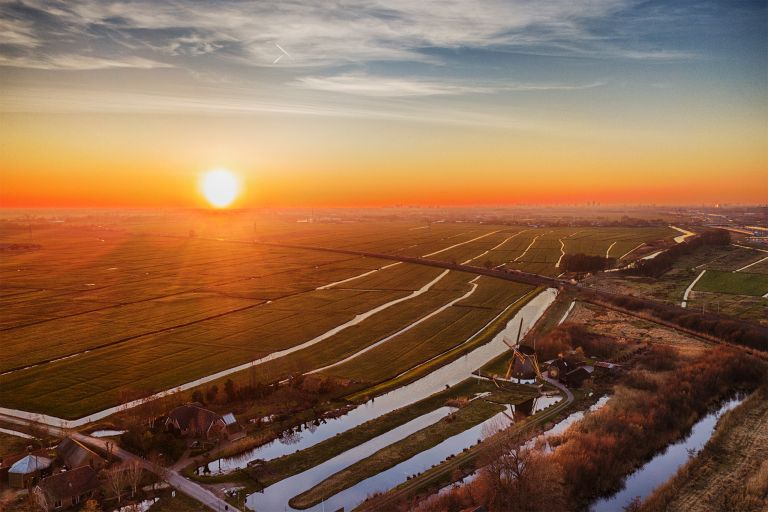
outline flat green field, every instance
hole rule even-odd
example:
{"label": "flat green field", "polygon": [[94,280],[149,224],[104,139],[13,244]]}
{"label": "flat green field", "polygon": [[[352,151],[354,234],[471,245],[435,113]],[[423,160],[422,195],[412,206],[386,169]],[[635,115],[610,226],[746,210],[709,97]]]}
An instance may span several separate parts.
{"label": "flat green field", "polygon": [[[4,253],[0,265],[0,346],[4,347],[0,364],[0,406],[75,418],[118,404],[127,396],[147,395],[302,344],[383,305],[408,296],[442,275],[442,269],[328,252],[254,244],[252,240],[419,256],[482,265],[486,262],[554,275],[563,237],[566,249],[601,254],[614,242],[628,246],[675,236],[669,228],[533,228],[463,223],[423,223],[400,221],[329,223],[299,223],[285,220],[226,216],[169,214],[152,216],[120,216],[36,223],[31,232],[12,223],[0,224],[0,243],[39,243],[39,250]],[[474,294],[453,305],[447,305],[469,291],[476,276],[452,271],[433,284],[429,291],[389,307],[313,345],[262,365],[264,379],[317,369],[342,360],[389,336],[391,340],[328,372],[361,383],[379,383],[460,344],[511,303],[530,291],[530,287],[482,277]],[[392,337],[415,322],[421,323]]]}
{"label": "flat green field", "polygon": [[472,258],[470,264],[500,266],[547,275],[556,275],[563,272],[556,266],[564,251],[571,254],[580,253],[614,257],[618,258],[640,244],[672,240],[676,232],[667,227],[649,228],[557,228],[505,228],[483,238],[459,247],[438,253],[430,258],[446,261],[464,262]]}
{"label": "flat green field", "polygon": [[712,270],[708,270],[697,283],[693,291],[698,291],[739,295],[762,296],[768,293],[768,275],[755,273],[741,272],[731,272]]}

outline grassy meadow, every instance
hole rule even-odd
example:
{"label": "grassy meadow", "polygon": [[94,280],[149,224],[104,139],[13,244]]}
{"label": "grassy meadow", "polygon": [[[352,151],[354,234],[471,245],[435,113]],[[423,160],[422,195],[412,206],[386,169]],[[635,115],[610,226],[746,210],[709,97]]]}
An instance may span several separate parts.
{"label": "grassy meadow", "polygon": [[[259,244],[252,241],[346,249],[417,256],[482,265],[488,262],[556,276],[562,238],[566,250],[602,254],[615,242],[614,249],[671,238],[675,233],[667,228],[540,228],[448,222],[429,224],[396,220],[313,223],[265,216],[181,214],[160,215],[105,215],[0,223],[0,243],[37,244],[39,248],[5,252],[0,264],[0,341],[5,351],[0,363],[1,406],[75,419],[121,402],[127,396],[147,395],[296,346],[383,305],[408,296],[442,274],[442,269],[336,253]],[[434,283],[430,290],[387,308],[313,345],[262,365],[263,381],[334,364],[393,334],[403,332],[353,360],[329,369],[328,373],[363,385],[381,383],[464,342],[513,302],[528,293],[532,287],[485,277],[476,280],[477,288],[468,298],[448,305],[471,290],[474,275],[451,271]]]}

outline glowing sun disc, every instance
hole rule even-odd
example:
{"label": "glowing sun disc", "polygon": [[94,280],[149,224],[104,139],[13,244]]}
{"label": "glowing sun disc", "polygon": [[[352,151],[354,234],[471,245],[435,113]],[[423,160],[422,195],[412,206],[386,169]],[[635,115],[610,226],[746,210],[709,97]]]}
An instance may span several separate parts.
{"label": "glowing sun disc", "polygon": [[200,186],[203,194],[209,203],[216,208],[224,208],[230,205],[234,201],[238,194],[239,190],[239,184],[237,178],[229,171],[222,169],[216,169],[205,173],[202,177]]}

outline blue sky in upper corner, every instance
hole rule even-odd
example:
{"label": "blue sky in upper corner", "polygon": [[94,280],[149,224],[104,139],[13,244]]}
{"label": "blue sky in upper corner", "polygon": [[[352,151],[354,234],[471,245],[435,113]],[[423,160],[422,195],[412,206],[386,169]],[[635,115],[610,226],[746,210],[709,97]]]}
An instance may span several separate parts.
{"label": "blue sky in upper corner", "polygon": [[[187,1],[54,2],[34,1],[0,3],[0,66],[3,110],[86,108],[78,93],[88,90],[88,109],[104,108],[155,109],[160,101],[172,109],[236,109],[238,105],[268,110],[286,102],[302,107],[328,102],[348,101],[371,108],[394,99],[439,99],[486,102],[518,93],[568,95],[568,91],[588,91],[602,95],[608,90],[676,88],[718,93],[723,88],[758,98],[764,94],[767,81],[768,18],[766,2],[632,1],[628,0],[492,2],[443,1],[287,2],[213,2]],[[57,108],[54,92],[69,102]],[[108,96],[116,91],[124,94],[110,103]]]}

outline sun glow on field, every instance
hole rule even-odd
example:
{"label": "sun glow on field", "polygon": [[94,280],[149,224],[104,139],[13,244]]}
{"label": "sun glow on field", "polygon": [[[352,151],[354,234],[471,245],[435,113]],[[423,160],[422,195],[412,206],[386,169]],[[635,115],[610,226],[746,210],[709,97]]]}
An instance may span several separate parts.
{"label": "sun glow on field", "polygon": [[237,177],[231,172],[224,169],[216,169],[207,172],[202,176],[200,184],[201,190],[208,202],[215,208],[226,208],[234,201],[239,192],[240,187]]}

